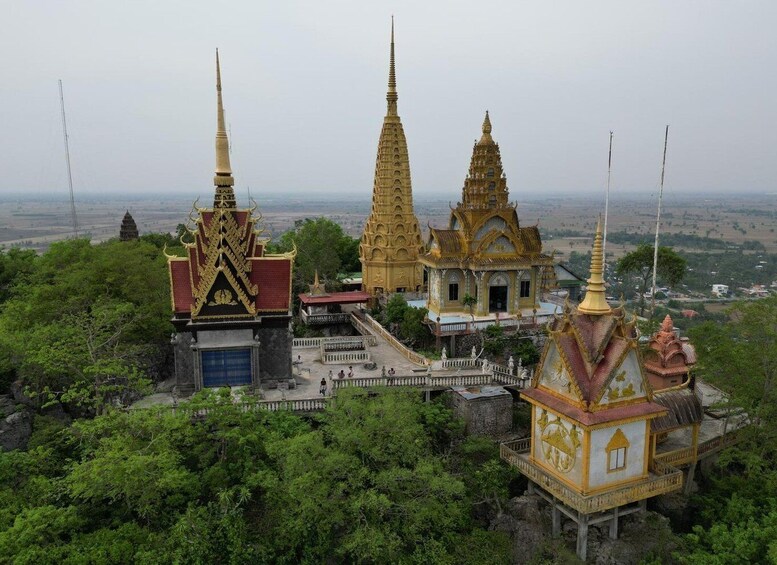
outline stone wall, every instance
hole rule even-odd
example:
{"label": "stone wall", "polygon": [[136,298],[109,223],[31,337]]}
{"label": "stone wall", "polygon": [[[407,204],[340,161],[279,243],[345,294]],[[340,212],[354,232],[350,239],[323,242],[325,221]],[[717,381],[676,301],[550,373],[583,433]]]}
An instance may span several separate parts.
{"label": "stone wall", "polygon": [[512,427],[512,411],[513,399],[511,394],[501,387],[493,386],[484,386],[482,387],[452,387],[453,390],[449,393],[449,402],[456,415],[465,420],[467,433],[473,435],[499,436],[508,433]]}

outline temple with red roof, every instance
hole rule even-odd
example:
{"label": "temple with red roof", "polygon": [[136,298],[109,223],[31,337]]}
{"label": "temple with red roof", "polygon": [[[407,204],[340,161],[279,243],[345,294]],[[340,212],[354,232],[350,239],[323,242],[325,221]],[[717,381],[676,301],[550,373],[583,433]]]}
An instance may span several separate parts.
{"label": "temple with red roof", "polygon": [[176,378],[179,391],[185,394],[206,387],[249,385],[271,387],[291,378],[291,282],[294,254],[273,255],[265,254],[265,242],[253,214],[255,208],[239,209],[236,202],[222,102],[220,68],[217,52],[217,113],[215,195],[212,209],[195,207],[188,228],[189,241],[183,241],[186,253],[184,257],[168,256],[173,314]]}
{"label": "temple with red roof", "polygon": [[656,402],[642,365],[635,326],[636,319],[627,317],[623,307],[612,308],[606,301],[603,274],[602,230],[599,222],[596,233],[587,293],[582,303],[576,308],[567,304],[551,325],[548,339],[530,388],[520,394],[532,406],[532,437],[502,446],[502,456],[529,479],[530,489],[552,503],[553,535],[560,535],[562,514],[576,522],[578,527],[577,554],[585,561],[588,525],[599,522],[609,522],[610,537],[617,538],[619,516],[644,509],[645,499],[682,488],[683,472],[654,460],[655,445],[652,438],[651,421],[669,414],[669,409]]}
{"label": "temple with red roof", "polygon": [[314,283],[309,286],[309,293],[302,293],[298,295],[300,302],[300,317],[302,322],[307,325],[326,325],[350,322],[350,315],[341,310],[342,305],[367,303],[373,296],[369,293],[364,291],[326,292],[325,285],[319,282],[318,272],[316,270]]}

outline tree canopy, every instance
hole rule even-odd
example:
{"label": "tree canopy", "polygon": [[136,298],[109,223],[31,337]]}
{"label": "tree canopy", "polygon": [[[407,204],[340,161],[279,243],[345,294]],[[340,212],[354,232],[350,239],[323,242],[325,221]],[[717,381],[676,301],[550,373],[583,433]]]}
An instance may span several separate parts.
{"label": "tree canopy", "polygon": [[164,410],[110,411],[92,420],[82,420],[66,428],[47,418],[37,418],[29,452],[0,453],[0,555],[10,563],[136,562],[141,563],[502,563],[510,561],[507,535],[484,530],[474,506],[504,504],[513,471],[500,461],[494,443],[463,439],[461,422],[453,418],[451,411],[437,403],[423,403],[414,391],[386,390],[375,395],[345,390],[315,424],[289,414],[247,410],[231,401],[227,392],[203,392],[192,401],[191,410],[202,410],[205,416],[191,417],[192,412]]}
{"label": "tree canopy", "polygon": [[[641,244],[633,251],[625,255],[618,260],[616,267],[616,271],[619,275],[634,276],[638,283],[637,287],[639,293],[640,315],[644,315],[645,301],[645,294],[648,290],[648,284],[651,279],[654,259],[654,247],[646,244]],[[669,247],[659,246],[656,267],[657,279],[668,286],[676,286],[683,278],[686,271],[686,261]]]}
{"label": "tree canopy", "polygon": [[33,258],[24,277],[17,279],[0,311],[0,374],[5,375],[5,387],[12,378],[20,378],[31,394],[38,395],[42,402],[61,401],[96,409],[110,398],[129,390],[145,391],[148,377],[156,378],[163,369],[169,352],[170,314],[169,282],[164,256],[156,245],[142,240],[126,242],[112,241],[92,246],[86,239],[77,239],[53,244],[43,256]]}
{"label": "tree canopy", "polygon": [[284,233],[275,244],[268,246],[270,252],[288,252],[296,247],[297,253],[294,268],[294,292],[303,292],[312,283],[316,270],[324,281],[337,281],[338,274],[361,271],[358,248],[359,240],[351,237],[345,233],[340,225],[324,217],[313,219],[299,220],[295,222],[295,228]]}

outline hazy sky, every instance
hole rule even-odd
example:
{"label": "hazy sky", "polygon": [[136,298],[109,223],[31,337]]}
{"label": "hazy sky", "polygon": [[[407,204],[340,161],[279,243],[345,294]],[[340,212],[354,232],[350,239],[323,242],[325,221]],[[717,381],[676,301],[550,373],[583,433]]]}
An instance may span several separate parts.
{"label": "hazy sky", "polygon": [[490,112],[513,199],[529,194],[605,190],[608,130],[615,130],[613,189],[621,193],[657,191],[665,123],[670,125],[666,191],[675,195],[704,191],[777,192],[777,3],[773,1],[487,1],[259,1],[205,2],[197,0],[69,1],[4,0],[2,9],[0,105],[0,194],[67,189],[57,79],[63,79],[76,193],[138,193],[209,194],[213,184],[215,119],[214,48],[220,48],[227,120],[231,127],[232,163],[239,191],[249,186],[254,196],[312,191],[335,194],[371,192],[377,143],[386,104],[390,15],[395,15],[399,110],[408,140],[414,193],[417,197],[446,194],[457,200],[486,108]]}

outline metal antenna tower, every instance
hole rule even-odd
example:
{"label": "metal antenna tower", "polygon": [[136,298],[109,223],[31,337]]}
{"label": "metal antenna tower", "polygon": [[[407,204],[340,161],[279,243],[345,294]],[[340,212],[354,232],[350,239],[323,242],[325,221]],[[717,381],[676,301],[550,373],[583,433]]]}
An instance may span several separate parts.
{"label": "metal antenna tower", "polygon": [[71,216],[73,231],[75,237],[78,238],[78,227],[75,204],[74,197],[72,175],[70,157],[68,137],[65,110],[63,91],[62,80],[58,80],[59,86],[64,142],[68,176]]}

